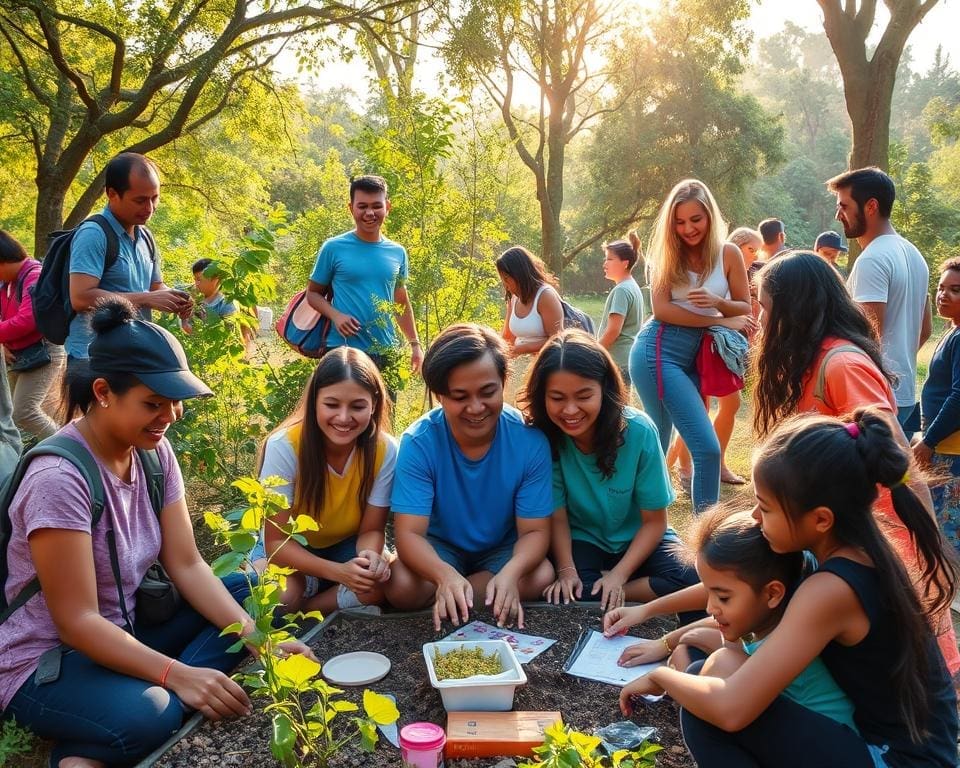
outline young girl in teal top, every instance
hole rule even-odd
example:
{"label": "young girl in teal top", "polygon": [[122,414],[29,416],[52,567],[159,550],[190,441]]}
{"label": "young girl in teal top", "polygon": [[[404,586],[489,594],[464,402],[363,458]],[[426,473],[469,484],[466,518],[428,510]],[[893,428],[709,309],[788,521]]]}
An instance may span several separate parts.
{"label": "young girl in teal top", "polygon": [[694,570],[680,561],[671,546],[679,539],[668,525],[666,509],[674,497],[655,426],[646,415],[626,405],[628,396],[620,371],[608,352],[597,341],[580,331],[569,328],[548,340],[534,361],[519,399],[528,421],[547,435],[553,452],[554,513],[552,518],[551,547],[558,578],[543,592],[548,601],[599,600],[603,611],[627,601],[647,601],[687,586],[697,581]]}
{"label": "young girl in teal top", "polygon": [[[735,512],[723,507],[715,507],[695,522],[689,537],[691,553],[695,556],[697,572],[707,592],[707,610],[711,617],[673,631],[657,640],[642,641],[639,652],[626,666],[654,662],[669,656],[669,667],[685,670],[693,659],[711,652],[706,668],[716,674],[721,667],[736,668],[755,652],[780,621],[790,596],[799,584],[803,574],[804,557],[801,552],[775,553],[749,511]],[[855,731],[852,702],[842,691],[818,656],[791,681],[782,695]],[[621,700],[626,714],[632,708],[631,687],[627,685]]]}
{"label": "young girl in teal top", "polygon": [[[956,768],[958,723],[954,689],[928,620],[952,601],[957,583],[956,566],[930,512],[910,488],[911,459],[895,437],[896,423],[877,409],[861,409],[844,420],[816,415],[799,417],[777,426],[753,458],[754,516],[771,548],[778,553],[811,551],[819,566],[794,592],[777,626],[771,629],[762,646],[737,666],[731,659],[695,675],[661,666],[623,690],[626,694],[667,692],[681,707],[681,725],[688,748],[700,768],[747,765],[762,768],[785,768],[814,765],[823,768]],[[779,694],[818,656],[853,703],[858,733]],[[879,485],[889,488],[894,507],[917,549],[918,572],[909,574],[878,526],[872,511]]]}

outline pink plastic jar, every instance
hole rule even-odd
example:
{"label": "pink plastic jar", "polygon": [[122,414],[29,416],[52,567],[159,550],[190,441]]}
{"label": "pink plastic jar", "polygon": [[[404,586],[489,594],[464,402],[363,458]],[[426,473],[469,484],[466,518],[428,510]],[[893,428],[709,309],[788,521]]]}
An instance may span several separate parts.
{"label": "pink plastic jar", "polygon": [[444,764],[443,753],[446,737],[445,730],[436,724],[425,722],[418,722],[406,725],[400,730],[399,738],[403,768],[443,768]]}

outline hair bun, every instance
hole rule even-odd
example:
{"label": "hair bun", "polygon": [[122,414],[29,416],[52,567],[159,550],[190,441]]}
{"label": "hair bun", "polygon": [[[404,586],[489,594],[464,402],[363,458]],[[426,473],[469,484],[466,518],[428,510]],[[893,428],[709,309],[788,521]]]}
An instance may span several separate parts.
{"label": "hair bun", "polygon": [[125,323],[135,320],[138,316],[137,311],[129,300],[119,296],[104,298],[98,301],[91,317],[91,327],[95,333],[102,334]]}
{"label": "hair bun", "polygon": [[890,488],[897,486],[901,483],[910,466],[910,458],[894,436],[894,427],[891,421],[893,417],[883,414],[875,408],[857,410],[852,417],[860,432],[856,441],[857,447],[865,463],[865,467],[875,483]]}

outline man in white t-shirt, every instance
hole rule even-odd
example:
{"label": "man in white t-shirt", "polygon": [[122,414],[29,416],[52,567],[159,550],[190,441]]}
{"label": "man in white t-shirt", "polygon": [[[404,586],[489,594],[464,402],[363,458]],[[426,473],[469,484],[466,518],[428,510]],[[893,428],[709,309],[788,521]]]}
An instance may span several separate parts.
{"label": "man in white t-shirt", "polygon": [[917,352],[931,335],[931,319],[928,289],[929,269],[924,259],[915,246],[897,233],[889,220],[895,196],[895,185],[886,173],[874,166],[847,172],[829,180],[826,187],[837,196],[837,220],[842,224],[847,239],[856,238],[863,251],[854,263],[847,281],[852,298],[859,303],[878,330],[885,364],[898,379],[894,387],[900,422],[908,436],[920,427],[912,417],[917,410],[916,394]]}

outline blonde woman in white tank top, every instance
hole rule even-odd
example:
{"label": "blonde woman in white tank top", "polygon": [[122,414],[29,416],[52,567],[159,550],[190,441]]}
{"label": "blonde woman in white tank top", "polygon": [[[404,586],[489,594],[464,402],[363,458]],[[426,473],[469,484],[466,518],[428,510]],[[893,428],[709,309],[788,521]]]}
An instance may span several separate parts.
{"label": "blonde woman in white tank top", "polygon": [[562,329],[563,313],[559,295],[554,286],[556,280],[548,271],[541,260],[522,247],[515,246],[505,251],[497,260],[496,266],[507,295],[505,321],[502,336],[509,343],[512,357],[536,354],[550,336]]}
{"label": "blonde woman in white tank top", "polygon": [[630,355],[630,373],[645,410],[659,429],[661,446],[666,454],[675,424],[691,453],[693,465],[691,491],[694,509],[698,513],[718,500],[721,469],[720,444],[701,398],[695,360],[705,329],[717,325],[741,331],[753,325],[746,270],[738,247],[725,241],[728,228],[711,193],[702,182],[690,178],[677,184],[664,202],[657,217],[648,250],[653,318],[642,327]]}
{"label": "blonde woman in white tank top", "polygon": [[[727,446],[731,438],[736,416],[741,403],[740,390],[721,397],[716,398],[718,406],[717,413],[713,420],[714,430],[720,443],[721,453],[721,483],[736,485],[743,485],[747,481],[741,476],[736,474],[726,465],[725,456]],[[667,464],[670,469],[679,461],[681,483],[689,492],[692,473],[691,456],[682,439],[678,438],[671,447],[667,457]],[[729,301],[730,294],[724,259],[719,258],[714,269],[700,284],[699,288]],[[671,291],[672,303],[695,313],[723,317],[715,307],[700,307],[689,300],[689,285],[679,289],[675,287]],[[689,270],[690,285],[696,285],[700,275]],[[710,397],[704,397],[704,404],[708,414],[710,411]]]}

